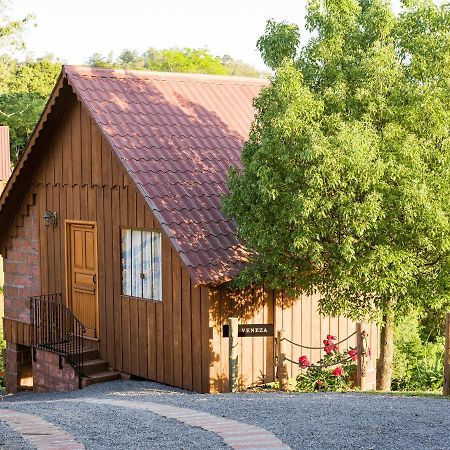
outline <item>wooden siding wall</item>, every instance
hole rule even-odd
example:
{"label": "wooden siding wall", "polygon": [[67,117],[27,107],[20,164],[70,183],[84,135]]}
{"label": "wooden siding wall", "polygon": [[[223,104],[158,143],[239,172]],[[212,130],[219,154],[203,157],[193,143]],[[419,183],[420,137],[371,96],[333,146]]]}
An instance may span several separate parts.
{"label": "wooden siding wall", "polygon": [[96,221],[98,229],[98,249],[99,341],[100,356],[108,361],[110,367],[126,373],[172,385],[203,392],[208,389],[209,364],[208,333],[208,290],[194,287],[176,252],[172,248],[168,239],[163,232],[162,248],[163,270],[163,302],[155,302],[121,295],[120,227],[161,230],[151,212],[135,189],[95,124],[78,101],[74,100],[58,128],[36,176],[33,188],[37,194],[39,213],[41,219],[45,210],[56,211],[58,215],[58,226],[46,228],[40,220],[40,242],[41,280],[43,293],[61,292],[66,302],[64,220]]}
{"label": "wooden siding wall", "polygon": [[3,336],[5,341],[13,343],[27,346],[31,346],[30,324],[19,321],[6,318],[3,318]]}
{"label": "wooden siding wall", "polygon": [[[223,286],[221,289],[211,290],[210,301],[210,326],[212,330],[211,348],[212,360],[210,375],[211,392],[226,392],[228,388],[228,338],[222,337],[222,325],[227,323],[229,317],[234,316],[239,318],[239,323],[256,324],[273,323],[275,331],[284,330],[286,338],[301,345],[312,347],[321,347],[327,334],[335,335],[340,340],[352,334],[356,328],[355,323],[342,317],[334,318],[319,315],[317,311],[317,296],[306,296],[293,300],[271,290],[262,290],[240,294],[232,293]],[[239,382],[241,386],[249,386],[274,380],[274,337],[241,337],[239,341]],[[301,349],[286,342],[287,358],[297,362],[300,356],[305,355],[313,362],[318,361],[324,354],[323,350],[311,350]],[[374,359],[378,353],[378,329],[374,323],[369,326],[368,344]],[[295,377],[298,372],[298,365],[294,363],[287,363],[289,377]],[[341,350],[356,346],[356,335],[341,345]],[[252,298],[252,303],[248,302],[248,298]],[[372,368],[376,360],[372,359]]]}

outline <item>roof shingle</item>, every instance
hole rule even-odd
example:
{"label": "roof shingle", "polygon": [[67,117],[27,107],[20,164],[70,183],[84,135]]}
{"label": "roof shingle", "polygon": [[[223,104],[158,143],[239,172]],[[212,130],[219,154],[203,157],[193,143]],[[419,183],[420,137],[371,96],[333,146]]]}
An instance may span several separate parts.
{"label": "roof shingle", "polygon": [[65,70],[69,83],[90,112],[177,250],[196,284],[216,284],[230,280],[241,270],[248,257],[248,252],[237,240],[235,223],[225,217],[220,208],[220,197],[227,192],[227,176],[230,166],[241,167],[240,154],[254,116],[252,101],[266,81],[246,78],[172,74],[65,66]]}

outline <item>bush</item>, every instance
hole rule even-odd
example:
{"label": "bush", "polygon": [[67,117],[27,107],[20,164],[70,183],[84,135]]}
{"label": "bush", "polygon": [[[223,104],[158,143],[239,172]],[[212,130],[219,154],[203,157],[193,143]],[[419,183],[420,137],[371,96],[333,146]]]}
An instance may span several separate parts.
{"label": "bush", "polygon": [[420,316],[416,311],[403,318],[396,326],[395,338],[394,369],[392,387],[393,390],[416,390],[435,391],[441,389],[443,384],[443,364],[445,341],[444,336],[423,336],[423,329]]}
{"label": "bush", "polygon": [[334,342],[337,338],[329,334],[324,341],[324,346],[325,356],[315,364],[311,364],[309,360],[306,356],[299,357],[299,368],[306,371],[298,373],[297,380],[296,389],[303,392],[324,391],[341,391],[348,390],[352,387],[350,380],[352,371],[356,370],[354,362],[357,356],[356,350],[352,348],[345,352],[340,352],[338,347]]}

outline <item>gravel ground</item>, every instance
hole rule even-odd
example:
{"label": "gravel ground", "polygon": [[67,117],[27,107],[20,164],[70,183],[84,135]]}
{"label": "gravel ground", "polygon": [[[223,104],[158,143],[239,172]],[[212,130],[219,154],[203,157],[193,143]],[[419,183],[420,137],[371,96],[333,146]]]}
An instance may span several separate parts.
{"label": "gravel ground", "polygon": [[225,448],[223,442],[214,434],[187,426],[174,420],[163,418],[152,413],[107,406],[60,402],[51,404],[39,401],[56,399],[89,397],[127,399],[158,402],[194,409],[260,426],[272,432],[294,449],[450,449],[450,401],[444,398],[402,397],[356,394],[293,394],[265,393],[210,395],[195,394],[149,382],[124,381],[95,385],[74,393],[52,394],[20,394],[6,399],[0,406],[38,414],[67,430],[82,440],[89,449],[124,448],[130,449],[151,448],[180,448],[189,449]]}
{"label": "gravel ground", "polygon": [[33,448],[23,439],[8,426],[3,422],[0,421],[0,450],[28,450]]}

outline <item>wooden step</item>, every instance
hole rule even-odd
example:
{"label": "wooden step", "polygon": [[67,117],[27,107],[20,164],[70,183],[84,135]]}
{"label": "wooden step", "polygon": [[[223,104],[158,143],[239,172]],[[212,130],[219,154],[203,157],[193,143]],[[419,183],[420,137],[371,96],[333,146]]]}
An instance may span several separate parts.
{"label": "wooden step", "polygon": [[99,354],[98,350],[94,349],[89,349],[91,350],[84,350],[83,353],[83,360],[85,364],[87,361],[99,359]]}
{"label": "wooden step", "polygon": [[115,371],[105,371],[101,372],[98,372],[82,378],[82,387],[85,387],[94,384],[103,382],[114,381],[120,379],[121,377],[120,373]]}
{"label": "wooden step", "polygon": [[85,376],[89,376],[96,373],[106,372],[108,369],[108,362],[100,359],[90,359],[92,360],[84,361],[83,368],[83,373]]}
{"label": "wooden step", "polygon": [[[44,350],[51,351],[58,353],[59,351],[63,352],[67,352],[71,355],[73,355],[77,353],[77,349],[76,349],[72,346],[65,346],[62,344],[58,344],[54,345],[48,346],[48,348],[44,348]],[[100,358],[99,357],[99,353],[97,349],[87,349],[83,351],[83,361],[87,361]]]}

